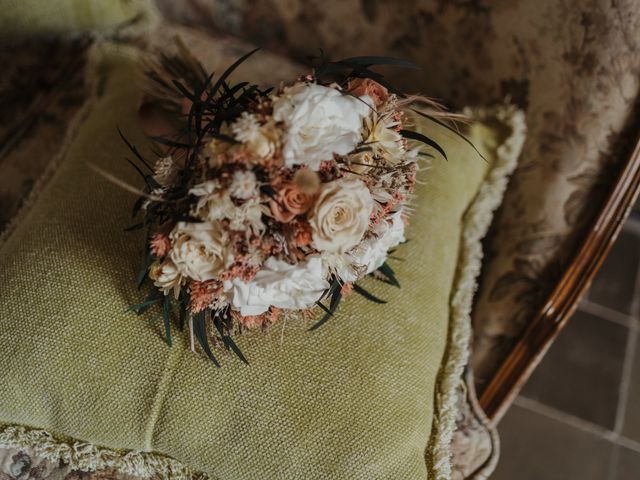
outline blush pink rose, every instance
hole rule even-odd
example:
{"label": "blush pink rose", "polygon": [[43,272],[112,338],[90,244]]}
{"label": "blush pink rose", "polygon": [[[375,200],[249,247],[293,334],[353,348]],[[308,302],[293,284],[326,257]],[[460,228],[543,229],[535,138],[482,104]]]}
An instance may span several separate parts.
{"label": "blush pink rose", "polygon": [[278,191],[277,198],[270,201],[270,208],[275,218],[282,223],[288,223],[297,215],[301,215],[307,212],[313,206],[315,195],[311,195],[301,192],[298,186],[293,183],[285,183]]}
{"label": "blush pink rose", "polygon": [[385,87],[371,79],[367,78],[356,78],[349,81],[348,88],[348,92],[356,96],[362,96],[367,95],[372,98],[376,107],[377,107],[383,104],[388,100],[389,96],[388,90]]}

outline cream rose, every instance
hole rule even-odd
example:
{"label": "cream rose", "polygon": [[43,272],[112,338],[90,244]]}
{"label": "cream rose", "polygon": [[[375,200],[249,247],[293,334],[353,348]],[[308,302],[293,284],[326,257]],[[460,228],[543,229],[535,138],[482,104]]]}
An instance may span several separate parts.
{"label": "cream rose", "polygon": [[234,309],[239,310],[241,315],[246,316],[259,315],[266,312],[270,306],[286,309],[304,309],[313,306],[329,286],[320,256],[311,256],[306,260],[295,265],[270,257],[265,261],[262,268],[251,281],[247,282],[237,278],[223,282],[223,286],[229,300]]}
{"label": "cream rose", "polygon": [[226,240],[223,229],[216,223],[196,223],[178,222],[170,234],[173,245],[169,255],[171,259],[181,274],[197,281],[205,281],[213,279],[224,269],[227,263]]}
{"label": "cream rose", "polygon": [[300,164],[307,165],[313,170],[319,170],[322,161],[332,159],[334,153],[344,155],[353,150],[362,139],[360,134],[364,119],[370,115],[372,100],[366,96],[359,99],[342,93],[336,89],[314,84],[301,83],[285,89],[284,94],[274,99],[273,106],[273,117],[276,121],[285,123],[286,130],[283,154],[285,166],[289,167]]}
{"label": "cream rose", "polygon": [[182,277],[175,264],[170,259],[166,259],[161,262],[156,260],[150,267],[148,275],[151,280],[153,280],[155,286],[159,289],[166,295],[173,289],[175,299],[178,298],[182,281]]}
{"label": "cream rose", "polygon": [[361,180],[353,178],[343,178],[324,185],[315,204],[309,216],[309,222],[313,231],[313,246],[321,251],[344,253],[359,243],[368,227],[371,213],[373,208],[373,200],[368,188]]}

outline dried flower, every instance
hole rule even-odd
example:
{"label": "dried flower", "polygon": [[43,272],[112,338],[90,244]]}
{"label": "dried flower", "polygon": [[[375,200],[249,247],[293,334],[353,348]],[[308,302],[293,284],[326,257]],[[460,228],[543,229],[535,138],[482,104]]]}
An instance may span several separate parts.
{"label": "dried flower", "polygon": [[153,179],[160,185],[164,187],[170,184],[174,181],[177,174],[179,170],[177,165],[174,161],[171,155],[159,158],[156,162],[154,169]]}
{"label": "dried flower", "polygon": [[308,195],[312,195],[316,194],[319,190],[320,186],[320,179],[317,173],[313,171],[306,168],[303,168],[296,171],[293,178],[293,182],[297,187],[301,193]]}
{"label": "dried flower", "polygon": [[171,242],[167,234],[163,232],[156,232],[152,237],[150,243],[150,250],[153,255],[157,257],[165,257],[168,253],[171,247]]}
{"label": "dried flower", "polygon": [[154,285],[166,295],[173,290],[174,297],[178,299],[183,278],[177,266],[169,259],[166,259],[162,261],[157,260],[150,266],[148,275],[150,279],[154,281]]}
{"label": "dried flower", "polygon": [[293,242],[294,246],[301,247],[306,246],[311,244],[312,240],[313,232],[311,227],[308,222],[296,222],[294,229]]}
{"label": "dried flower", "polygon": [[256,195],[257,191],[257,181],[254,173],[250,171],[243,171],[239,170],[234,172],[233,176],[233,180],[230,186],[229,191],[232,197],[246,200]]}
{"label": "dried flower", "polygon": [[353,283],[351,282],[347,282],[343,284],[341,288],[341,292],[342,296],[346,296],[353,292]]}
{"label": "dried flower", "polygon": [[209,307],[216,297],[219,296],[222,290],[222,285],[218,281],[208,280],[210,281],[201,282],[195,281],[190,284],[190,309],[192,313],[197,313]]}

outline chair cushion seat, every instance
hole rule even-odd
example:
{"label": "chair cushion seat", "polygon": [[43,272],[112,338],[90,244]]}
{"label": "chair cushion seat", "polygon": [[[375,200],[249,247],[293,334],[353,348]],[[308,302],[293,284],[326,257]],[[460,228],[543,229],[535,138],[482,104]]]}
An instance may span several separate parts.
{"label": "chair cushion seat", "polygon": [[[150,452],[117,464],[134,472],[151,472],[165,455],[187,466],[185,471],[200,471],[218,479],[286,478],[427,478],[448,462],[446,437],[453,427],[451,396],[465,360],[468,334],[468,308],[479,263],[479,241],[499,197],[508,168],[497,169],[500,148],[511,133],[507,124],[477,123],[468,134],[488,158],[483,162],[469,145],[447,129],[414,118],[415,128],[444,145],[449,161],[434,161],[417,193],[416,210],[407,233],[411,241],[398,250],[397,272],[402,289],[368,280],[362,286],[389,302],[381,307],[355,295],[343,302],[337,315],[319,330],[310,333],[301,322],[282,323],[264,334],[249,334],[236,340],[251,364],[246,366],[233,357],[223,358],[220,370],[189,350],[187,335],[177,335],[171,348],[162,340],[161,313],[150,309],[142,318],[124,311],[141,298],[134,281],[141,259],[142,237],[122,230],[130,221],[131,196],[88,169],[88,162],[132,183],[136,180],[123,158],[128,154],[118,136],[116,125],[139,146],[146,145],[134,112],[141,94],[136,84],[135,52],[105,46],[97,69],[105,76],[101,92],[68,148],[64,161],[24,218],[0,247],[0,316],[0,379],[6,387],[0,399],[0,422],[46,430],[62,443],[86,441],[112,452]],[[493,185],[498,193],[478,195]],[[96,459],[94,467],[108,464]]]}

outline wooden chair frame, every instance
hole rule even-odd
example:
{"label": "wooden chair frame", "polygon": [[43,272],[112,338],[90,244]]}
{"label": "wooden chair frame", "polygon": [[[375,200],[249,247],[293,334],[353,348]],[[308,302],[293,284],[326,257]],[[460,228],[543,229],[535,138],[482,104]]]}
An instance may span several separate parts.
{"label": "wooden chair frame", "polygon": [[480,396],[480,404],[490,419],[496,423],[500,420],[550,346],[567,322],[592,280],[617,237],[636,200],[640,187],[640,134],[634,149],[623,168],[615,185],[606,200],[594,224],[574,258],[555,289],[524,332]]}

